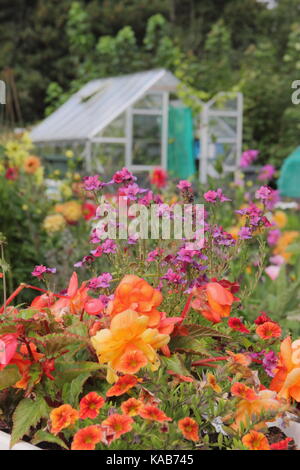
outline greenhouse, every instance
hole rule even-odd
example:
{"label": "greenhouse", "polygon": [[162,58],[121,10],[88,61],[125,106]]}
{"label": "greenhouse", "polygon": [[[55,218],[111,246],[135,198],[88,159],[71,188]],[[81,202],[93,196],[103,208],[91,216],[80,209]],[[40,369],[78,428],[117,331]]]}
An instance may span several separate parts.
{"label": "greenhouse", "polygon": [[196,173],[197,161],[201,160],[201,175],[205,182],[207,173],[216,176],[212,164],[221,153],[226,158],[228,171],[235,171],[241,152],[242,100],[240,94],[224,100],[224,92],[221,100],[214,99],[207,103],[198,100],[200,112],[196,113],[182,103],[178,96],[179,80],[170,72],[164,69],[158,69],[123,76],[94,80],[88,83],[65,103],[32,130],[31,135],[33,141],[48,164],[61,169],[65,167],[65,151],[72,149],[76,155],[82,155],[86,171],[94,170],[109,177],[119,167],[126,166],[130,171],[147,173],[157,167],[167,169],[174,177],[188,178]]}

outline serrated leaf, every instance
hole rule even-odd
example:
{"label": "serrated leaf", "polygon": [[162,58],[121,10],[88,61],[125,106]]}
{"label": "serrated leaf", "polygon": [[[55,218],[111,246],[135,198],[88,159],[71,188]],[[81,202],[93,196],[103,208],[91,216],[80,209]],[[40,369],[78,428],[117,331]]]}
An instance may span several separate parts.
{"label": "serrated leaf", "polygon": [[0,390],[10,387],[16,383],[21,378],[20,374],[16,365],[9,365],[3,369],[0,373]]}
{"label": "serrated leaf", "polygon": [[69,449],[62,439],[61,439],[57,436],[56,436],[46,431],[41,430],[37,431],[32,440],[32,444],[36,445],[37,444],[41,442],[47,442],[54,443],[66,449],[66,450],[70,450]]}
{"label": "serrated leaf", "polygon": [[19,402],[14,412],[13,417],[13,425],[11,437],[10,448],[18,442],[29,431],[31,427],[35,427],[39,423],[42,418],[47,418],[49,415],[50,409],[42,396],[37,396],[35,400],[30,399],[26,398]]}
{"label": "serrated leaf", "polygon": [[190,354],[201,354],[205,356],[209,356],[211,354],[207,352],[207,351],[204,344],[201,341],[201,339],[197,339],[189,336],[177,336],[173,338],[172,339],[170,343],[170,349],[176,351],[176,350]]}
{"label": "serrated leaf", "polygon": [[52,357],[64,350],[70,345],[88,342],[88,339],[62,333],[53,333],[55,334],[50,334],[43,336],[39,338],[43,343],[44,347],[44,351],[47,357]]}
{"label": "serrated leaf", "polygon": [[89,372],[78,375],[71,383],[66,383],[63,388],[62,397],[62,398],[65,403],[69,403],[71,406],[76,407],[78,404],[78,400],[79,396],[82,391],[83,386],[86,381],[90,376],[92,372]]}
{"label": "serrated leaf", "polygon": [[171,370],[179,375],[190,376],[190,372],[188,370],[185,366],[182,359],[179,355],[175,354],[174,354],[170,357],[162,357],[161,359],[165,367],[169,370]]}
{"label": "serrated leaf", "polygon": [[221,337],[230,339],[230,336],[227,335],[216,330],[216,329],[200,325],[192,324],[188,325],[184,325],[184,326],[189,332],[189,337],[193,338],[208,337],[206,336],[213,337]]}
{"label": "serrated leaf", "polygon": [[68,362],[64,361],[55,361],[55,370],[52,375],[58,380],[62,382],[69,382],[73,380],[81,374],[91,372],[97,371],[106,367],[95,362],[87,361]]}

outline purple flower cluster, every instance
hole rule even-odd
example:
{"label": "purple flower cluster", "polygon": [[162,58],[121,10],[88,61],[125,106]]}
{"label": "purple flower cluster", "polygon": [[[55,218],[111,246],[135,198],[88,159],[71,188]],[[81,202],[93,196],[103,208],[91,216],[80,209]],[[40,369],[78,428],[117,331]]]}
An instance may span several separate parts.
{"label": "purple flower cluster", "polygon": [[56,268],[49,268],[43,265],[37,265],[32,272],[32,276],[40,278],[41,277],[45,274],[55,274],[56,272]]}
{"label": "purple flower cluster", "polygon": [[245,168],[252,164],[256,159],[259,154],[259,152],[260,151],[251,149],[251,150],[244,151],[241,157],[240,163],[240,167],[243,168]]}
{"label": "purple flower cluster", "polygon": [[112,275],[109,273],[105,272],[99,276],[91,279],[89,282],[88,287],[91,289],[108,288],[110,285],[111,280],[112,282]]}

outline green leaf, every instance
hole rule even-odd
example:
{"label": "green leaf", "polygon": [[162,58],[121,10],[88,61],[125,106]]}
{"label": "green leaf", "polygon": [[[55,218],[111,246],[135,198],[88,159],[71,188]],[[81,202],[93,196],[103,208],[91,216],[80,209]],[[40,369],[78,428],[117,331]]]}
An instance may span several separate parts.
{"label": "green leaf", "polygon": [[176,336],[171,340],[170,345],[170,349],[175,351],[177,350],[191,354],[195,354],[210,355],[207,351],[205,346],[201,340],[202,339],[198,339],[188,336]]}
{"label": "green leaf", "polygon": [[162,357],[161,359],[165,367],[169,370],[171,370],[176,373],[180,375],[190,376],[190,373],[185,366],[182,359],[179,355],[175,354],[174,354],[170,357]]}
{"label": "green leaf", "polygon": [[76,407],[78,404],[78,400],[79,396],[82,391],[83,386],[86,381],[90,376],[92,372],[89,372],[78,375],[71,383],[68,383],[64,384],[62,395],[62,398],[65,403],[69,403],[71,406]]}
{"label": "green leaf", "polygon": [[55,356],[59,353],[66,349],[70,345],[87,342],[88,339],[62,333],[53,333],[55,334],[50,334],[43,336],[39,338],[43,343],[44,347],[44,351],[47,357],[51,357]]}
{"label": "green leaf", "polygon": [[14,412],[13,417],[13,425],[11,437],[10,448],[14,445],[29,431],[31,427],[35,427],[43,417],[47,418],[49,415],[50,409],[42,396],[37,396],[35,400],[30,399],[26,398],[20,401]]}
{"label": "green leaf", "polygon": [[20,374],[16,365],[9,365],[3,369],[0,373],[0,390],[10,387],[16,383],[21,378]]}
{"label": "green leaf", "polygon": [[35,445],[41,442],[48,442],[57,444],[67,450],[69,450],[67,446],[62,439],[61,439],[57,436],[56,436],[46,431],[40,430],[35,433],[31,443]]}
{"label": "green leaf", "polygon": [[62,382],[69,382],[73,380],[81,374],[89,372],[97,371],[106,367],[95,362],[87,361],[68,362],[64,361],[55,361],[55,370],[52,375],[58,380]]}
{"label": "green leaf", "polygon": [[213,337],[221,337],[230,339],[230,336],[227,335],[216,330],[216,329],[200,325],[192,324],[188,325],[183,325],[188,329],[189,333],[189,337],[193,338],[208,337],[206,336]]}

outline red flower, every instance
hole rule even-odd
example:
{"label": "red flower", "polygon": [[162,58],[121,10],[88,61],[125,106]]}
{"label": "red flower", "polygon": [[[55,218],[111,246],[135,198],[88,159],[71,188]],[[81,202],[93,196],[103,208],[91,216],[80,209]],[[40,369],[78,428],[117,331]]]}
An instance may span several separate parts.
{"label": "red flower", "polygon": [[11,167],[9,168],[8,168],[5,174],[5,178],[11,180],[16,180],[18,177],[18,169],[16,168]]}
{"label": "red flower", "polygon": [[293,439],[288,437],[287,438],[276,443],[271,444],[270,446],[271,450],[288,450],[288,448],[289,442],[293,441]]}
{"label": "red flower", "polygon": [[187,417],[178,421],[178,426],[183,435],[186,439],[191,440],[195,442],[199,442],[199,427],[197,423],[194,419]]}
{"label": "red flower", "polygon": [[17,335],[15,334],[6,334],[0,336],[0,370],[1,370],[8,365],[15,354],[17,347]]}
{"label": "red flower", "polygon": [[102,426],[107,427],[114,433],[114,437],[113,440],[117,439],[123,434],[131,431],[132,429],[133,419],[129,416],[125,415],[121,415],[116,413],[111,415],[108,418],[102,422]]}
{"label": "red flower", "polygon": [[87,202],[85,202],[82,207],[84,219],[87,220],[89,220],[95,216],[96,212],[96,207],[94,204]]}
{"label": "red flower", "polygon": [[80,404],[79,418],[84,419],[88,418],[93,419],[97,417],[99,413],[99,411],[103,406],[105,402],[104,398],[99,395],[95,392],[91,392],[81,399]]}
{"label": "red flower", "polygon": [[267,316],[265,312],[261,312],[261,315],[258,316],[254,322],[256,325],[260,325],[266,322],[272,321],[270,317]]}
{"label": "red flower", "polygon": [[143,418],[152,421],[164,422],[165,421],[172,421],[172,419],[166,416],[164,412],[155,406],[153,405],[146,405],[139,411],[139,415]]}
{"label": "red flower", "polygon": [[271,321],[267,321],[260,325],[256,328],[256,333],[260,338],[264,339],[277,338],[281,336],[282,331],[280,326],[276,323]]}
{"label": "red flower", "polygon": [[95,450],[96,444],[100,442],[102,438],[102,432],[100,426],[95,425],[91,425],[79,430],[74,436],[73,441],[71,446],[71,450]]}
{"label": "red flower", "polygon": [[120,377],[118,381],[106,392],[106,396],[109,397],[114,396],[118,396],[122,395],[127,392],[130,388],[134,387],[138,382],[138,380],[135,376],[131,375],[125,375],[121,377]]}
{"label": "red flower", "polygon": [[233,329],[240,332],[245,333],[250,333],[250,331],[242,322],[239,318],[233,317],[228,320],[228,326]]}
{"label": "red flower", "polygon": [[157,188],[161,188],[165,187],[167,182],[167,178],[168,174],[167,173],[164,169],[160,168],[155,168],[150,178],[150,180],[151,184],[156,186]]}

